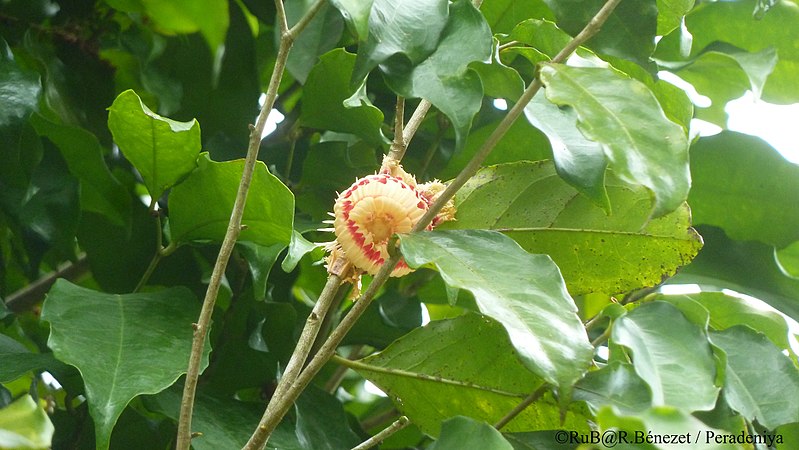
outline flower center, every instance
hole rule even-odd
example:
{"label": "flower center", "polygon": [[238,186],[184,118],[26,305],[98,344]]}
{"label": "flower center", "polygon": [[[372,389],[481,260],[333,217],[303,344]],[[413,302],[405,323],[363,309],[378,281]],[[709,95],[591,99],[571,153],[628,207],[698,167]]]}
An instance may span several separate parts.
{"label": "flower center", "polygon": [[385,243],[394,232],[394,218],[391,214],[385,213],[376,213],[366,220],[364,224],[364,227],[372,236],[373,241],[377,243]]}

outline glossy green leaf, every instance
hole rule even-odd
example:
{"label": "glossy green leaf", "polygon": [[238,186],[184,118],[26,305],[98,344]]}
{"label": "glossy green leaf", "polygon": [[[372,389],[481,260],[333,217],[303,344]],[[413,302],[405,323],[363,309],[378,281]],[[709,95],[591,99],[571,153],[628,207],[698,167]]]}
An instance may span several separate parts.
{"label": "glossy green leaf", "polygon": [[[172,190],[169,198],[170,224],[173,240],[183,243],[195,240],[208,240],[221,242],[226,232],[244,165],[244,160],[217,162],[210,160],[206,153],[198,159],[199,167],[187,179]],[[246,228],[240,234],[239,240],[247,240],[263,246],[269,246],[279,243],[286,245],[290,242],[292,230],[294,207],[293,195],[284,184],[268,171],[262,162],[257,162],[249,192],[242,222]]]}
{"label": "glossy green leaf", "polygon": [[497,450],[514,450],[511,445],[497,430],[487,423],[483,422],[478,422],[465,416],[457,416],[443,422],[440,437],[429,447],[429,450],[461,450],[467,448],[479,448]]}
{"label": "glossy green leaf", "polygon": [[295,404],[295,433],[298,441],[302,447],[311,450],[336,450],[356,447],[362,440],[350,429],[347,416],[340,401],[332,395],[326,392],[314,388],[304,391]]}
{"label": "glossy green leaf", "polygon": [[613,343],[625,346],[631,350],[633,365],[637,374],[649,385],[652,391],[652,401],[654,406],[674,406],[686,411],[709,410],[714,407],[719,389],[714,384],[716,369],[713,354],[706,336],[700,328],[690,322],[672,305],[662,302],[654,302],[642,305],[614,322],[611,339]]}
{"label": "glossy green leaf", "polygon": [[21,123],[30,113],[36,109],[39,95],[42,89],[39,76],[35,71],[26,70],[19,66],[7,50],[4,40],[0,42],[0,128],[10,125]]}
{"label": "glossy green leaf", "polygon": [[575,387],[574,400],[585,400],[595,411],[599,411],[605,405],[613,406],[619,413],[626,415],[635,415],[645,411],[652,405],[652,391],[644,380],[640,378],[631,364],[615,361],[598,370],[587,373],[585,377],[579,381]]}
{"label": "glossy green leaf", "polygon": [[[777,311],[755,298],[731,295],[721,292],[702,292],[697,294],[675,295],[668,295],[658,294],[654,299],[671,303],[682,311],[684,315],[698,325],[703,327],[707,324],[711,330],[721,331],[737,325],[745,325],[763,334],[770,339],[773,344],[782,350],[791,351],[791,345],[788,337],[790,330],[788,319]],[[700,314],[693,313],[695,306],[691,304],[701,305]]]}
{"label": "glossy green leaf", "polygon": [[409,298],[394,290],[388,290],[373,302],[344,338],[343,345],[368,345],[377,349],[383,349],[396,340],[422,325],[422,308],[418,299],[414,298]]}
{"label": "glossy green leaf", "polygon": [[602,146],[598,143],[587,139],[579,130],[577,126],[577,115],[574,109],[568,106],[559,107],[546,99],[543,93],[538,93],[524,109],[527,120],[534,126],[546,134],[552,148],[553,159],[558,175],[581,193],[585,195],[610,214],[611,208],[605,186],[605,170],[608,166]]}
{"label": "glossy green leaf", "polygon": [[721,229],[713,227],[699,227],[699,231],[702,235],[705,243],[703,249],[695,259],[670,281],[677,284],[694,283],[709,287],[713,290],[730,289],[760,299],[799,322],[799,280],[788,277],[781,272],[774,259],[774,247],[755,241],[735,241],[726,237]]}
{"label": "glossy green leaf", "polygon": [[300,259],[308,253],[319,247],[321,245],[312,242],[303,237],[302,234],[295,230],[292,230],[292,235],[287,254],[281,264],[281,268],[286,272],[290,272],[295,269]]}
{"label": "glossy green leaf", "polygon": [[[321,55],[333,49],[340,39],[344,26],[342,17],[338,10],[328,5],[324,4],[304,30],[296,38],[288,57],[286,68],[293,77],[304,84],[310,71]],[[285,3],[286,14],[289,26],[295,25],[306,12],[316,1],[310,0],[300,0]]]}
{"label": "glossy green leaf", "polygon": [[[655,0],[640,0],[632,2],[621,2],[613,11],[599,32],[586,43],[588,47],[598,52],[629,59],[643,66],[649,64],[649,57],[654,50],[655,36],[657,32],[657,20],[658,12]],[[544,0],[555,14],[559,26],[571,35],[575,35],[580,32],[606,2],[602,0],[591,0],[581,1],[577,8],[573,0]]]}
{"label": "glossy green leaf", "polygon": [[[199,313],[199,304],[193,294],[185,288],[173,288],[157,292],[121,295],[107,294],[76,286],[64,280],[58,280],[49,293],[43,307],[42,319],[49,322],[51,331],[47,344],[59,360],[78,368],[84,380],[90,413],[94,421],[98,449],[108,448],[111,431],[123,409],[136,395],[157,393],[174,383],[186,371],[193,333],[191,325]],[[203,365],[207,365],[207,357],[211,347],[206,343]]]}
{"label": "glossy green leaf", "polygon": [[554,103],[573,107],[577,114],[580,131],[589,139],[598,142],[602,145],[610,166],[623,181],[648,187],[654,197],[653,217],[659,217],[677,209],[686,199],[690,185],[690,175],[688,165],[688,141],[684,130],[666,117],[653,93],[642,83],[625,77],[611,70],[598,68],[581,68],[553,64],[541,68],[541,79],[545,86],[547,98]]}
{"label": "glossy green leaf", "polygon": [[274,264],[280,254],[285,248],[285,244],[279,243],[267,247],[248,241],[242,241],[237,243],[237,245],[247,261],[252,276],[253,294],[257,300],[261,300],[265,298],[267,293],[267,280]]}
{"label": "glossy green leaf", "polygon": [[642,188],[629,186],[616,180],[609,173],[606,183],[613,210],[610,216],[559,178],[552,162],[520,163],[488,167],[482,170],[460,190],[456,197],[456,221],[441,224],[441,228],[485,228],[499,230],[516,240],[526,251],[550,255],[560,268],[571,294],[578,295],[594,292],[619,293],[657,284],[666,276],[674,274],[677,268],[688,263],[698,253],[702,240],[690,227],[689,208],[684,205],[676,211],[658,219],[647,220],[650,208],[647,192]]}
{"label": "glossy green leaf", "polygon": [[667,35],[681,24],[684,16],[693,8],[696,0],[657,0],[658,15],[657,20],[657,34],[661,36]]}
{"label": "glossy green leaf", "polygon": [[158,115],[151,111],[131,89],[120,94],[109,109],[108,125],[120,150],[140,173],[151,197],[157,199],[169,188],[173,186],[196,167],[196,160],[201,148],[199,123],[195,120],[188,122],[178,122]]}
{"label": "glossy green leaf", "polygon": [[[468,314],[454,319],[435,321],[404,336],[381,352],[356,362],[353,368],[391,396],[398,408],[426,433],[437,436],[442,421],[455,415],[462,415],[492,423],[496,422],[542,384],[542,380],[528,370],[510,344],[505,330],[493,320],[474,314]],[[560,424],[560,411],[555,399],[547,393],[544,397],[523,411],[503,429],[510,431],[557,428]],[[575,406],[567,410],[563,427],[579,430],[587,429],[583,412]]]}
{"label": "glossy green leaf", "polygon": [[[434,52],[421,61],[393,59],[385,63],[383,69],[387,83],[394,91],[406,97],[417,97],[426,99],[447,116],[452,123],[456,136],[457,145],[461,145],[467,135],[473,119],[482,106],[483,86],[477,73],[468,68],[469,64],[478,61],[489,61],[492,43],[491,31],[480,12],[467,0],[459,0],[449,5],[449,15],[446,25],[440,34],[440,40]],[[432,26],[429,15],[425,20],[428,28]]]}
{"label": "glossy green leaf", "polygon": [[737,240],[757,240],[778,247],[783,247],[799,239],[799,207],[799,166],[786,160],[768,144],[759,138],[738,133],[726,131],[714,136],[701,138],[691,147],[691,168],[693,184],[689,199],[695,223],[722,227],[728,236]]}
{"label": "glossy green leaf", "polygon": [[570,41],[571,37],[554,23],[546,20],[529,19],[521,22],[515,26],[510,34],[509,39],[524,44],[533,48],[547,57],[547,60],[554,58]]}
{"label": "glossy green leaf", "polygon": [[374,67],[392,58],[404,57],[413,65],[420,63],[434,51],[438,44],[440,36],[448,21],[449,9],[447,0],[373,0],[368,22],[368,36],[362,36],[357,58],[351,80],[358,85]]}
{"label": "glossy green leaf", "polygon": [[166,2],[155,0],[141,0],[148,15],[159,29],[166,33],[188,33],[201,32],[212,52],[216,52],[219,47],[224,44],[230,20],[227,0],[173,0]]}
{"label": "glossy green leaf", "polygon": [[[511,342],[529,368],[548,382],[559,386],[568,395],[569,388],[586,370],[593,352],[582,324],[576,314],[577,309],[567,291],[557,267],[547,255],[532,255],[526,252],[513,241],[499,233],[482,230],[457,230],[419,233],[401,237],[401,248],[405,259],[412,268],[430,264],[437,268],[449,287],[469,290],[473,295],[480,311],[501,323],[508,332]],[[551,329],[557,329],[558,333],[550,333]]]}
{"label": "glossy green leaf", "polygon": [[739,412],[750,421],[756,420],[762,425],[772,430],[778,426],[795,422],[799,416],[799,404],[795,400],[799,395],[799,370],[790,359],[786,356],[763,335],[745,326],[738,325],[722,331],[710,333],[711,342],[726,352],[726,371],[724,387],[725,399],[732,408]]}
{"label": "glossy green leaf", "polygon": [[501,33],[509,33],[516,25],[525,20],[532,18],[539,19],[554,20],[554,16],[543,0],[534,0],[521,2],[512,0],[484,0],[480,8],[494,34]]}
{"label": "glossy green leaf", "polygon": [[[619,440],[615,442],[613,448],[621,450],[636,449],[645,449],[650,450],[659,449],[663,450],[676,447],[687,449],[706,450],[732,450],[741,448],[731,443],[716,442],[716,436],[724,435],[728,438],[731,433],[724,430],[720,430],[709,426],[690,414],[677,408],[665,406],[651,408],[643,413],[633,416],[625,416],[616,412],[612,407],[604,407],[597,415],[597,421],[600,429],[613,433]],[[665,440],[665,437],[678,436],[685,437],[683,442],[654,445],[655,435]],[[647,436],[651,436],[652,443],[646,442]],[[626,437],[626,442],[622,441],[622,436]]]}
{"label": "glossy green leaf", "polygon": [[364,41],[367,39],[369,28],[369,18],[372,6],[374,0],[331,0],[331,4],[338,9],[344,18],[354,29],[359,40]]}
{"label": "glossy green leaf", "polygon": [[[690,53],[686,55],[681,54],[681,34],[674,32],[660,40],[655,56],[660,60],[679,61],[695,57],[708,50],[708,46],[723,42],[752,53],[760,52],[771,47],[775,49],[779,59],[773,71],[766,81],[763,92],[764,100],[774,103],[791,103],[799,101],[799,87],[796,82],[796,74],[799,69],[799,49],[793,44],[799,36],[799,9],[790,2],[775,2],[771,10],[760,19],[753,18],[753,4],[745,2],[714,2],[700,5],[685,17],[687,31],[691,33],[692,45],[688,47]],[[718,84],[724,83],[719,79]]]}
{"label": "glossy green leaf", "polygon": [[782,249],[775,250],[775,259],[782,273],[792,278],[799,279],[799,240]]}
{"label": "glossy green leaf", "polygon": [[44,408],[40,405],[29,395],[25,395],[4,408],[0,409],[0,448],[9,449],[45,449],[50,448],[53,435],[55,430]]}
{"label": "glossy green leaf", "polygon": [[111,222],[117,225],[124,225],[128,220],[131,210],[131,198],[127,191],[122,185],[111,173],[103,158],[103,151],[96,137],[84,129],[52,122],[37,114],[32,116],[31,122],[39,135],[48,138],[58,147],[68,166],[71,173],[81,181],[81,210],[90,211],[107,216]]}
{"label": "glossy green leaf", "polygon": [[344,102],[357,92],[349,86],[349,78],[357,58],[343,49],[336,49],[320,57],[320,61],[311,71],[306,81],[300,119],[304,126],[355,134],[374,144],[382,142],[383,138],[380,129],[383,122],[383,113],[369,102],[367,98],[358,98],[354,104],[345,107]]}
{"label": "glossy green leaf", "polygon": [[679,77],[688,82],[696,89],[698,93],[707,97],[711,100],[710,106],[697,108],[697,118],[705,120],[725,128],[727,123],[727,115],[725,108],[728,102],[741,97],[748,90],[755,92],[755,97],[759,98],[767,78],[771,73],[778,61],[777,52],[771,47],[755,53],[749,53],[735,48],[727,49],[722,46],[713,46],[716,50],[703,53],[683,67],[678,66],[674,71]]}
{"label": "glossy green leaf", "polygon": [[[490,165],[526,160],[535,161],[551,158],[550,144],[545,135],[527,122],[522,120],[517,120],[499,141],[486,159],[485,164]],[[498,122],[486,125],[471,131],[463,148],[456,151],[447,165],[438,176],[444,179],[454,178],[464,167],[485,142],[496,128]]]}
{"label": "glossy green leaf", "polygon": [[497,49],[498,43],[495,38],[494,45],[494,54],[491,59],[490,63],[480,62],[471,64],[470,68],[477,72],[481,80],[485,95],[490,97],[510,100],[515,102],[522,94],[525,88],[524,81],[516,70],[503,64],[499,57]]}

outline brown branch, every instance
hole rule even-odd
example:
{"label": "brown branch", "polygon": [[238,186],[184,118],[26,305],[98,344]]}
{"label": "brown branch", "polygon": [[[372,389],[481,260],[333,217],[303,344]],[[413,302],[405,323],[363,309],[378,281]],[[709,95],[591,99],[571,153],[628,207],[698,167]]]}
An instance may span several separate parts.
{"label": "brown branch", "polygon": [[15,313],[21,313],[27,311],[43,299],[57,279],[62,278],[70,280],[74,280],[89,272],[89,266],[86,254],[81,254],[75,262],[69,262],[58,267],[56,271],[50,273],[6,297],[5,302],[6,307],[11,311]]}

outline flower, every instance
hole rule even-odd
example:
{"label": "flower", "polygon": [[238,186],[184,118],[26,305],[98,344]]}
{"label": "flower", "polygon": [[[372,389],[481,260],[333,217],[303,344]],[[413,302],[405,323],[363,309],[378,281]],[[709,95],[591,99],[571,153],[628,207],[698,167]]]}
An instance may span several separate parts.
{"label": "flower", "polygon": [[[374,275],[389,257],[387,246],[392,235],[410,232],[428,208],[428,200],[411,184],[402,179],[386,173],[380,173],[359,179],[339,196],[335,203],[333,227],[338,244],[337,248],[343,251],[345,258],[351,262],[353,266],[361,271]],[[390,275],[400,277],[412,271],[401,259]]]}

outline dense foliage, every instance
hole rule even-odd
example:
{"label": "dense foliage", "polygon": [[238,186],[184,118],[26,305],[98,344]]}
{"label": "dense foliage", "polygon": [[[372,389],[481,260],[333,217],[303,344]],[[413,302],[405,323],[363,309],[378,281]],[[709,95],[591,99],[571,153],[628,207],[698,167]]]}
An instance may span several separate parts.
{"label": "dense foliage", "polygon": [[[0,0],[0,350],[0,448],[153,449],[174,447],[192,338],[244,169],[250,131],[278,62],[287,63],[272,114],[276,128],[262,139],[239,236],[221,285],[203,352],[191,427],[195,449],[233,449],[245,446],[273,393],[327,279],[322,243],[334,240],[323,224],[337,196],[357,178],[376,172],[395,138],[397,97],[405,98],[405,123],[422,98],[432,103],[401,162],[419,181],[455,179],[482,150],[493,148],[481,168],[455,195],[456,219],[429,231],[398,236],[399,251],[415,272],[388,282],[269,438],[268,448],[347,450],[406,415],[409,425],[387,438],[380,448],[491,449],[573,448],[599,437],[686,435],[699,448],[799,448],[799,170],[762,139],[727,130],[726,104],[749,91],[771,103],[799,103],[799,4],[794,0],[727,1],[623,0],[592,37],[561,63],[558,55],[604,6],[602,0],[486,0],[477,7],[467,0],[285,0],[288,26],[314,14],[282,59],[279,4],[253,0]],[[358,289],[345,283],[321,326],[314,352],[355,303]],[[695,108],[686,92],[660,78],[675,73],[712,102]],[[540,83],[541,88],[507,130],[505,104],[512,106]],[[691,119],[702,119],[724,129],[714,136],[698,137]],[[652,438],[617,448],[672,448]],[[667,288],[676,284],[696,284],[690,295]]]}

